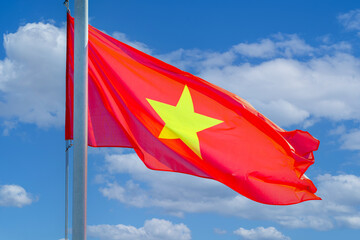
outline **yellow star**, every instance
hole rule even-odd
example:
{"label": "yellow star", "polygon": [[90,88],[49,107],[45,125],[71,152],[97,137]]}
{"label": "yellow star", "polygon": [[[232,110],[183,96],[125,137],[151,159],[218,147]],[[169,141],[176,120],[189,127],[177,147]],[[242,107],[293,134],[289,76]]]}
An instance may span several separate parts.
{"label": "yellow star", "polygon": [[223,121],[199,114],[194,112],[194,108],[190,92],[186,85],[179,100],[176,106],[174,106],[160,102],[154,100],[148,99],[147,100],[160,117],[165,123],[165,125],[160,133],[159,138],[164,139],[180,139],[195,153],[201,158],[200,146],[199,139],[196,133],[219,124],[223,122]]}

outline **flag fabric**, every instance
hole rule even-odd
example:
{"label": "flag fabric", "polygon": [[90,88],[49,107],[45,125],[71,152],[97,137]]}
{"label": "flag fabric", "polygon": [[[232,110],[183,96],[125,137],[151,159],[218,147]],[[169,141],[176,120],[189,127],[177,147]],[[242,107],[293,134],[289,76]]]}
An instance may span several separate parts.
{"label": "flag fabric", "polygon": [[[295,204],[303,201],[321,199],[314,194],[317,190],[312,181],[305,176],[305,172],[314,162],[313,151],[318,149],[319,141],[306,132],[301,130],[287,131],[280,128],[254,109],[250,104],[236,95],[191,74],[178,69],[131,47],[107,35],[89,25],[88,60],[88,96],[88,137],[89,147],[124,147],[133,148],[147,167],[154,170],[178,172],[216,180],[224,184],[246,197],[261,203],[279,205]],[[66,139],[73,139],[73,73],[74,69],[73,58],[74,20],[68,13],[67,34],[66,109]]]}

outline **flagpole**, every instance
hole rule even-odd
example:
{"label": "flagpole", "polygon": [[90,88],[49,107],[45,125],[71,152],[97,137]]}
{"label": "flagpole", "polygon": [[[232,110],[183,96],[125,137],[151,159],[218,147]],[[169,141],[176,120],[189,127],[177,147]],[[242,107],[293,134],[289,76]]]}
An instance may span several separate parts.
{"label": "flagpole", "polygon": [[86,240],[86,210],[87,188],[87,157],[88,135],[88,56],[88,4],[88,0],[75,0],[74,5],[75,17],[74,40],[74,138],[73,189],[73,200],[72,223],[72,240]]}
{"label": "flagpole", "polygon": [[70,140],[66,140],[66,154],[65,173],[65,240],[68,240],[68,212],[69,192],[69,152],[71,145]]}

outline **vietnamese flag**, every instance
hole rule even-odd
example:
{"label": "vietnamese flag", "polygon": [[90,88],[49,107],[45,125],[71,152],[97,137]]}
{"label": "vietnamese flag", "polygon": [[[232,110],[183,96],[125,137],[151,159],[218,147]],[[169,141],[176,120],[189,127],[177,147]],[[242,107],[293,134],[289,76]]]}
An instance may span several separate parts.
{"label": "vietnamese flag", "polygon": [[[314,194],[317,190],[313,183],[304,174],[308,167],[314,163],[313,151],[318,149],[319,141],[306,132],[298,130],[288,132],[277,126],[257,111],[247,102],[234,94],[139,51],[89,26],[88,61],[89,80],[88,85],[89,96],[88,137],[89,145],[93,147],[132,147],[147,167],[156,170],[179,172],[216,180],[226,185],[246,197],[262,203],[280,205],[295,204],[303,201],[321,199]],[[73,93],[73,59],[74,19],[68,14],[67,47],[66,139],[72,139]]]}

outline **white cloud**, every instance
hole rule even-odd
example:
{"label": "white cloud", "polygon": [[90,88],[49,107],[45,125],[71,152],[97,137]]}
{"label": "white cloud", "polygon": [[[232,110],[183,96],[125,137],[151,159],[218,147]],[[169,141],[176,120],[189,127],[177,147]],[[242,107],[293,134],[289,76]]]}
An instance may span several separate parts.
{"label": "white cloud", "polygon": [[338,15],[338,19],[340,22],[346,29],[351,30],[360,30],[360,9],[355,9],[357,10],[352,10],[346,13]]}
{"label": "white cloud", "polygon": [[[6,57],[0,61],[0,118],[3,118],[3,135],[8,135],[11,130],[16,127],[17,123],[31,123],[43,128],[62,126],[64,124],[65,88],[65,62],[66,36],[64,27],[59,28],[52,24],[39,22],[40,23],[29,23],[21,27],[14,33],[4,34],[4,48],[6,53]],[[138,49],[149,53],[152,51],[144,44],[136,41],[130,41],[124,33],[115,32],[113,36]]]}
{"label": "white cloud", "polygon": [[[360,60],[348,54],[340,53],[333,56],[326,56],[318,58],[314,58],[304,62],[292,59],[277,59],[271,60],[255,65],[246,64],[238,65],[235,64],[221,68],[204,69],[200,72],[200,76],[235,93],[240,96],[246,99],[262,112],[269,112],[268,118],[273,119],[277,119],[284,118],[282,125],[285,126],[301,122],[308,116],[315,118],[326,118],[335,121],[360,119],[360,80]],[[285,110],[280,114],[272,111],[277,102],[285,103],[292,108],[287,114]]]}
{"label": "white cloud", "polygon": [[314,48],[307,44],[295,34],[291,35],[283,34],[278,34],[273,37],[275,39],[263,39],[258,43],[241,43],[234,46],[232,50],[237,53],[247,57],[266,58],[270,58],[282,56],[285,57],[292,57],[297,56],[310,55],[314,50]]}
{"label": "white cloud", "polygon": [[338,136],[338,140],[340,144],[340,148],[343,149],[349,150],[353,150],[357,151],[360,150],[360,129],[357,128],[353,129],[347,129],[345,125],[340,125],[336,127],[336,128],[329,131],[329,135],[334,135]]}
{"label": "white cloud", "polygon": [[[318,176],[315,180],[318,190],[318,195],[324,199],[320,201],[310,201],[290,206],[272,206],[260,204],[245,198],[223,185],[215,181],[191,176],[184,174],[148,170],[135,154],[106,156],[106,171],[103,175],[107,181],[101,185],[100,192],[107,198],[118,201],[128,205],[140,208],[159,208],[170,214],[181,217],[187,213],[196,213],[209,212],[234,216],[246,219],[253,219],[270,220],[287,227],[296,228],[311,228],[321,230],[326,230],[341,226],[355,228],[356,224],[351,224],[350,220],[360,216],[360,191],[353,191],[360,188],[360,177],[353,175],[342,175],[334,176],[327,174]],[[132,179],[124,183],[120,183],[112,179],[118,174],[129,174]]]}
{"label": "white cloud", "polygon": [[[0,103],[0,117],[7,118],[7,121],[18,121],[24,123],[34,123],[41,127],[62,126],[64,119],[65,51],[65,32],[63,28],[59,28],[51,24],[39,23],[30,23],[19,28],[16,33],[4,34],[4,46],[6,53],[6,58],[0,61],[0,94],[1,98]],[[8,127],[4,133],[8,135]]]}
{"label": "white cloud", "polygon": [[[251,103],[268,117],[283,126],[302,123],[307,126],[323,118],[335,121],[346,120],[360,120],[360,60],[349,53],[351,45],[345,42],[331,44],[327,43],[317,47],[311,46],[297,35],[278,34],[254,43],[240,43],[223,52],[180,49],[167,54],[156,56],[185,70],[190,70],[203,78],[235,93]],[[65,30],[51,24],[37,23],[29,23],[22,27],[15,33],[4,35],[4,45],[6,53],[6,58],[0,61],[0,108],[7,111],[0,111],[0,117],[6,118],[8,123],[2,133],[7,135],[15,123],[34,123],[40,127],[63,126],[64,109]],[[152,52],[144,43],[129,40],[124,33],[115,32],[113,36],[145,52]],[[257,58],[258,62],[251,64],[243,61],[244,57],[252,57]]]}
{"label": "white cloud", "polygon": [[340,175],[334,176],[327,174],[318,176],[319,183],[321,188],[320,192],[324,199],[330,199],[334,203],[340,205],[355,206],[360,205],[360,191],[355,191],[360,188],[360,177],[353,175]]}
{"label": "white cloud", "polygon": [[121,225],[123,224],[115,225],[96,225],[88,226],[87,232],[90,237],[94,237],[103,240],[143,240],[143,239],[150,240],[156,240],[160,239],[165,240],[191,240],[191,233],[188,227],[182,223],[178,224],[174,224],[169,221],[160,219],[153,218],[153,219],[145,221],[144,227],[137,228],[133,226]]}
{"label": "white cloud", "polygon": [[356,214],[358,215],[348,216],[341,216],[336,218],[337,220],[345,226],[351,228],[356,229],[360,229],[360,214]]}
{"label": "white cloud", "polygon": [[219,67],[223,67],[232,63],[236,58],[236,54],[232,51],[222,53],[211,51],[203,51],[196,49],[187,50],[183,49],[179,49],[172,52],[166,54],[154,56],[172,65],[176,65],[179,68],[185,70],[198,72],[202,69],[207,68]]}
{"label": "white cloud", "polygon": [[[183,212],[204,212],[213,209],[221,201],[228,201],[234,195],[232,191],[226,188],[222,188],[218,182],[177,173],[171,173],[148,170],[135,154],[128,154],[124,155],[116,155],[106,156],[107,168],[109,172],[113,174],[120,173],[130,173],[132,178],[122,186],[116,182],[110,182],[105,186],[99,189],[103,195],[109,198],[138,207],[147,207],[154,206],[163,208],[172,214],[181,216]],[[146,183],[151,190],[149,191],[142,188],[142,183]],[[215,188],[219,196],[215,197],[213,192]]]}
{"label": "white cloud", "polygon": [[[329,119],[333,121],[350,120],[360,120],[360,69],[360,59],[350,54],[351,44],[343,42],[333,44],[325,43],[317,47],[310,46],[296,35],[279,34],[267,39],[263,39],[256,43],[242,43],[235,45],[225,52],[215,52],[196,50],[187,50],[181,49],[158,57],[184,70],[190,71],[204,79],[222,87],[234,93],[247,100],[259,110],[275,122],[284,127],[301,123],[305,125],[316,122],[320,119]],[[244,62],[243,56],[257,58],[255,62]]]}
{"label": "white cloud", "polygon": [[307,111],[299,108],[293,104],[287,101],[282,99],[278,99],[278,100],[266,102],[260,101],[253,101],[253,104],[257,106],[259,109],[263,109],[262,113],[266,116],[270,116],[272,121],[279,125],[283,126],[287,126],[289,123],[294,124],[299,124],[305,121],[310,115],[311,114]]}
{"label": "white cloud", "polygon": [[235,231],[234,230],[234,234],[241,236],[243,239],[250,240],[267,240],[265,239],[272,240],[290,240],[290,238],[284,235],[275,228],[273,227],[263,228],[265,227],[256,227],[258,228],[248,230],[243,228],[240,228]]}
{"label": "white cloud", "polygon": [[275,56],[277,50],[275,44],[272,40],[268,39],[263,39],[258,43],[241,43],[233,47],[236,52],[245,56],[252,57],[265,58],[269,58]]}
{"label": "white cloud", "polygon": [[18,185],[0,185],[0,206],[7,207],[22,207],[28,205],[30,205],[34,200],[34,199],[29,192],[28,194],[24,188]]}

